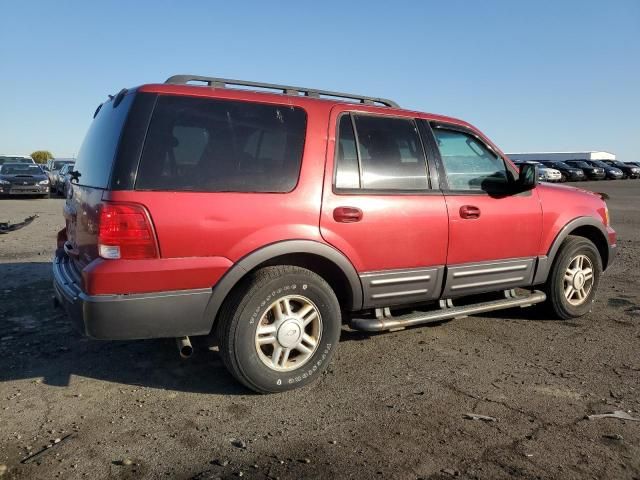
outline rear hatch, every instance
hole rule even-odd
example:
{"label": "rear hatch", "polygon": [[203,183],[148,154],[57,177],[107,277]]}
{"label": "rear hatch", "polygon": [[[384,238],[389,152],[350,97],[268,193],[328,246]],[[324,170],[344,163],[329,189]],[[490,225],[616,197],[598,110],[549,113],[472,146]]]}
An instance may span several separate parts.
{"label": "rear hatch", "polygon": [[66,231],[65,251],[80,270],[98,257],[98,230],[103,194],[110,186],[111,176],[125,124],[136,93],[123,91],[98,107],[78,154],[74,169],[71,175],[72,180],[64,208]]}

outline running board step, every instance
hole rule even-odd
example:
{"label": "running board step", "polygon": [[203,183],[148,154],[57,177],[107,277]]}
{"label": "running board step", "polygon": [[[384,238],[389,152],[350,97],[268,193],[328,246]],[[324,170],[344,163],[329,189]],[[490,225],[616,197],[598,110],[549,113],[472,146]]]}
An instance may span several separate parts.
{"label": "running board step", "polygon": [[[375,332],[400,329],[431,322],[464,317],[475,314],[516,307],[526,307],[546,301],[546,294],[540,291],[534,291],[525,296],[519,296],[513,295],[513,291],[505,291],[505,299],[497,300],[456,307],[452,306],[446,306],[438,310],[427,312],[416,312],[399,316],[391,316],[389,309],[379,309],[385,313],[377,314],[376,318],[352,318],[350,324],[351,328],[362,331]],[[445,303],[440,305],[451,305],[451,302]]]}

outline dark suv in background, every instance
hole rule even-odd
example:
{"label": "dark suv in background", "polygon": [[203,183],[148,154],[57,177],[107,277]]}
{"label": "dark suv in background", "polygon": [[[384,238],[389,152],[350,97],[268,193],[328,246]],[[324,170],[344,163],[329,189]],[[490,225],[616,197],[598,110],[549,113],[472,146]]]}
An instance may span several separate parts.
{"label": "dark suv in background", "polygon": [[59,181],[58,175],[60,170],[64,165],[71,164],[75,164],[75,159],[52,159],[47,161],[45,170],[46,170],[49,177],[50,182],[52,186],[52,191],[56,191]]}
{"label": "dark suv in background", "polygon": [[611,167],[616,168],[622,171],[624,178],[640,178],[640,166],[636,165],[631,165],[627,163],[621,161],[613,160],[602,160],[601,162],[610,166]]}
{"label": "dark suv in background", "polygon": [[584,160],[567,160],[562,163],[565,163],[571,167],[580,168],[586,175],[587,179],[592,180],[601,180],[606,178],[606,174],[604,168],[594,166]]}
{"label": "dark suv in background", "polygon": [[618,180],[624,177],[623,171],[618,168],[614,167],[609,164],[599,160],[588,160],[585,162],[596,168],[602,168],[605,173],[605,178],[613,180]]}

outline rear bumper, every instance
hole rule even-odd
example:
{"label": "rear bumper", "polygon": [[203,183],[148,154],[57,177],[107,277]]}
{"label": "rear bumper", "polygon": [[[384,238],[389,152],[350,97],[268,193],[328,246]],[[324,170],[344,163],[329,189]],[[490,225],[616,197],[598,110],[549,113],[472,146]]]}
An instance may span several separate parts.
{"label": "rear bumper", "polygon": [[66,254],[58,252],[53,262],[53,279],[55,296],[80,332],[92,338],[110,340],[157,338],[208,334],[213,322],[205,317],[204,313],[212,292],[211,288],[155,293],[120,295],[88,295],[82,291],[80,279]]}

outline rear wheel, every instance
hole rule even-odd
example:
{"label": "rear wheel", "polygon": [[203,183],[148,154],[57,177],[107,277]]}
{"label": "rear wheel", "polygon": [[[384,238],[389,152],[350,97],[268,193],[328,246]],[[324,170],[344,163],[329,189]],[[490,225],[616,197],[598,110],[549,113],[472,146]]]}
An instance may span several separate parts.
{"label": "rear wheel", "polygon": [[583,237],[569,236],[562,245],[556,257],[547,282],[544,288],[548,298],[548,304],[556,315],[563,320],[581,316],[589,312],[595,299],[597,289],[602,271],[602,262],[598,250],[591,241]]}
{"label": "rear wheel", "polygon": [[560,182],[565,183],[563,182],[567,182],[568,179],[567,178],[566,174],[562,173],[561,172]]}
{"label": "rear wheel", "polygon": [[278,266],[264,268],[246,278],[234,291],[226,301],[220,314],[217,331],[222,359],[226,367],[237,380],[256,392],[265,393],[284,391],[303,386],[317,379],[329,364],[339,339],[341,327],[341,310],[335,294],[326,281],[309,270],[293,266]]}

